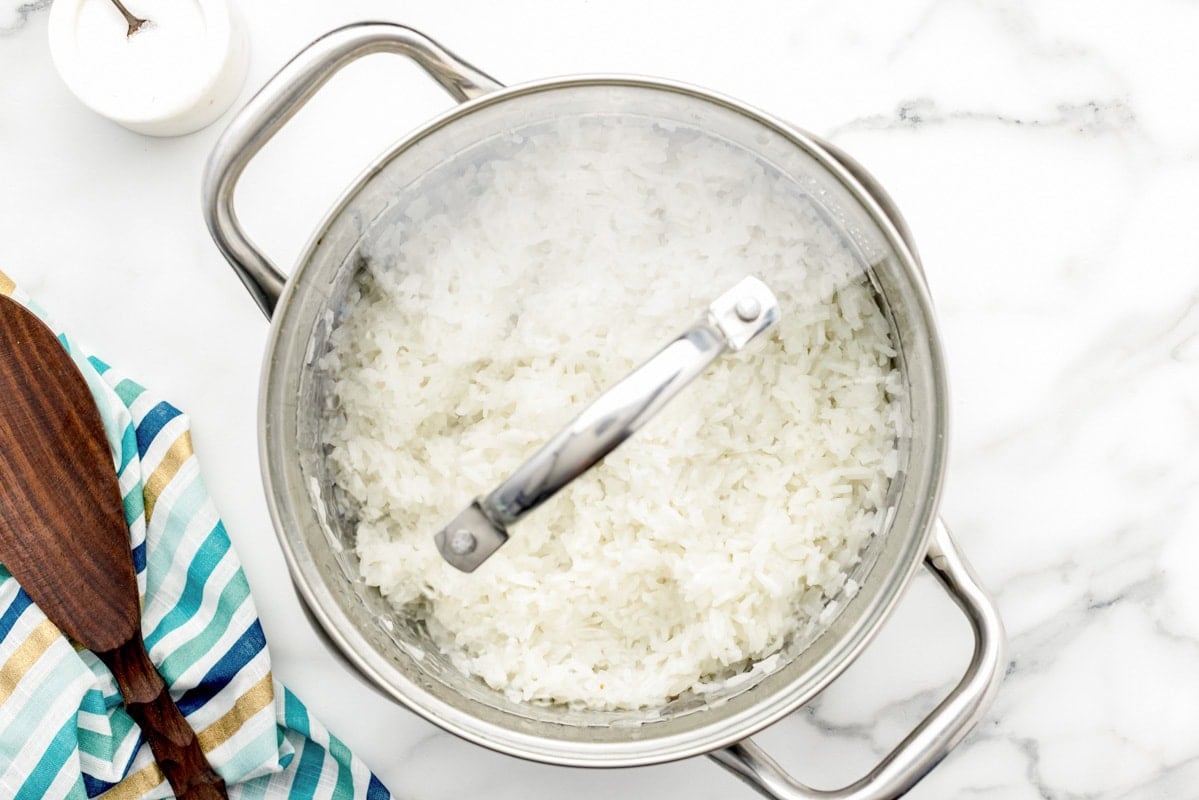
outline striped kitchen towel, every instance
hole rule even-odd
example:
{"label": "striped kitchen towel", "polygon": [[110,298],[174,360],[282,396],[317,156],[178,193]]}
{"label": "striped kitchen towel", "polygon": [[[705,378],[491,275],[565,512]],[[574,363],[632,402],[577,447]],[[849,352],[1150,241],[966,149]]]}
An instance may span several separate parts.
{"label": "striped kitchen towel", "polygon": [[[245,576],[201,477],[185,415],[60,333],[59,338],[85,376],[101,412],[122,490],[133,558],[143,602],[143,633],[150,654],[212,764],[225,780],[232,798],[366,798],[373,800],[390,797],[378,780],[343,744],[310,715],[299,699],[272,679],[270,657]],[[173,795],[136,725],[124,710],[114,678],[92,653],[77,648],[43,615],[7,570],[0,571],[0,798],[165,798]],[[59,331],[38,306],[0,272],[0,292],[22,303]]]}

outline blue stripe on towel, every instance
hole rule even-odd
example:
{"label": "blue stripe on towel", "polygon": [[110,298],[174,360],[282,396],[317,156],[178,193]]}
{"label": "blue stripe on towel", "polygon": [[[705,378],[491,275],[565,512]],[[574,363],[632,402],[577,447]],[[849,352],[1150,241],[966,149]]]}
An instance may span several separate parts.
{"label": "blue stripe on towel", "polygon": [[201,707],[226,685],[231,679],[266,646],[265,638],[259,621],[255,620],[239,639],[205,675],[198,685],[184,693],[177,702],[178,707],[185,717]]}
{"label": "blue stripe on towel", "polygon": [[17,593],[13,600],[0,618],[0,639],[4,639],[8,634],[22,614],[33,602],[24,589],[18,588]]}
{"label": "blue stripe on towel", "polygon": [[177,409],[164,401],[157,404],[146,414],[138,425],[136,430],[139,454],[144,457],[155,438],[164,426],[173,419],[180,416],[181,412]]}

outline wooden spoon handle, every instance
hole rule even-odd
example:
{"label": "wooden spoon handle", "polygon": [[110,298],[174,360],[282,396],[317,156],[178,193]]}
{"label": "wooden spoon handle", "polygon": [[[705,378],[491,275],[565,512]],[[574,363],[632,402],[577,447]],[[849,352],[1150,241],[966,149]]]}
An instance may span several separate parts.
{"label": "wooden spoon handle", "polygon": [[113,673],[124,698],[128,713],[140,725],[144,737],[177,797],[181,800],[222,800],[228,797],[223,779],[211,768],[194,732],[171,698],[165,683],[150,660],[139,632],[133,639],[114,650],[97,654]]}
{"label": "wooden spoon handle", "polygon": [[224,782],[208,763],[194,732],[181,714],[164,686],[163,691],[147,704],[133,703],[127,705],[128,712],[141,727],[155,757],[177,797],[181,800],[224,800],[227,796]]}

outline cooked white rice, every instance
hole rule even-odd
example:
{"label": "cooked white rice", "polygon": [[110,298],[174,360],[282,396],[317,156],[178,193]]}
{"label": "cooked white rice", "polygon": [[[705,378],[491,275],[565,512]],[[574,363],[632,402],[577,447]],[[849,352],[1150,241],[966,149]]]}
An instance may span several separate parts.
{"label": "cooked white rice", "polygon": [[[459,668],[515,699],[613,710],[656,706],[690,689],[698,691],[775,652],[840,590],[877,527],[897,458],[894,352],[886,321],[852,253],[793,185],[743,151],[692,133],[616,118],[589,118],[492,143],[490,153],[442,170],[363,255],[367,264],[323,364],[333,372],[338,409],[326,433],[338,484],[353,500],[358,515],[357,546],[363,577],[401,608],[422,607],[435,640]],[[700,316],[709,302],[747,273],[762,277],[782,302],[783,319],[770,339],[721,358],[632,439],[512,529],[511,541],[473,575],[446,565],[432,543],[435,531],[476,496],[488,492],[586,405]]]}

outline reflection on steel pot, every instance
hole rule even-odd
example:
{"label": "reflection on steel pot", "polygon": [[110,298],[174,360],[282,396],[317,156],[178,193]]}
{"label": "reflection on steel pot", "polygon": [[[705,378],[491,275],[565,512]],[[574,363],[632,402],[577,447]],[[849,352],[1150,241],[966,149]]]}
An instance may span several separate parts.
{"label": "reflection on steel pot", "polygon": [[[212,236],[262,310],[272,319],[261,393],[260,450],[270,511],[299,594],[333,645],[359,672],[388,696],[449,731],[497,751],[549,763],[598,767],[647,765],[706,753],[767,796],[777,798],[889,798],[901,796],[948,753],[980,718],[999,684],[1005,639],[997,611],[937,516],[946,450],[947,408],[944,363],[918,257],[900,213],[870,175],[844,153],[790,125],[731,99],[678,83],[628,76],[567,77],[505,87],[411,28],[368,22],[336,30],[313,43],[278,73],[232,122],[213,152],[204,178],[204,209]],[[786,176],[821,212],[821,221],[854,251],[891,325],[903,387],[898,476],[893,480],[883,533],[872,540],[853,575],[861,589],[851,597],[838,597],[820,634],[785,646],[779,668],[704,696],[686,694],[658,708],[638,711],[595,711],[517,703],[453,667],[439,652],[422,626],[402,616],[358,576],[352,521],[339,514],[320,436],[331,382],[319,363],[359,268],[363,250],[380,235],[374,223],[415,198],[418,177],[492,138],[587,115],[634,116],[734,144]],[[234,188],[248,161],[332,74],[359,57],[378,51],[410,57],[461,103],[396,144],[372,164],[329,213],[288,279],[242,232],[232,204]],[[964,611],[973,629],[976,647],[966,674],[945,700],[866,777],[838,791],[813,790],[789,776],[749,738],[814,697],[845,669],[877,633],[922,562]]]}

